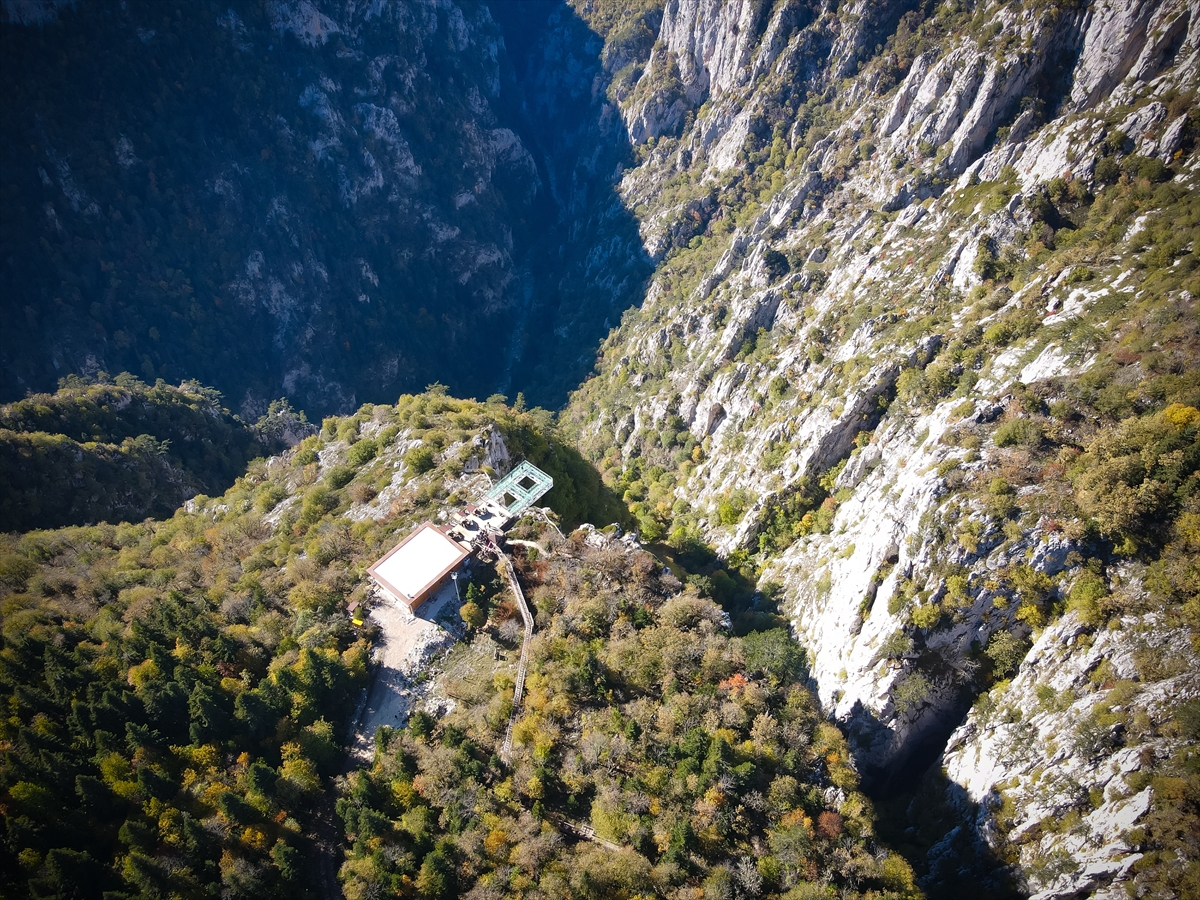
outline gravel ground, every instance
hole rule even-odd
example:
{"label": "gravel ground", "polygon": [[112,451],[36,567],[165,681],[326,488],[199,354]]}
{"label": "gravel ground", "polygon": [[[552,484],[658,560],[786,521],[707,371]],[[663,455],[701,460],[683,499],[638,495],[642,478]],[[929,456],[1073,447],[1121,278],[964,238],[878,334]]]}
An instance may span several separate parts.
{"label": "gravel ground", "polygon": [[373,756],[375,733],[379,726],[401,727],[406,721],[409,710],[417,698],[411,681],[434,650],[453,641],[455,636],[437,621],[440,617],[455,617],[458,603],[453,582],[448,581],[438,593],[419,607],[415,615],[406,608],[387,600],[379,600],[369,614],[383,632],[376,650],[377,666],[364,708],[355,731],[351,753],[361,761],[369,763]]}

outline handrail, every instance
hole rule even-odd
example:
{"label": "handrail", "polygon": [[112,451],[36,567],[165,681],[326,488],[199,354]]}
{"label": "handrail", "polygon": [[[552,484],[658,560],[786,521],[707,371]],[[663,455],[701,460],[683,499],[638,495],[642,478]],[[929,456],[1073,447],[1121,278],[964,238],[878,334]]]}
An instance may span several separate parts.
{"label": "handrail", "polygon": [[547,813],[547,819],[561,830],[569,831],[579,837],[598,844],[614,851],[620,851],[624,849],[621,845],[612,842],[598,836],[594,828],[589,824],[572,820],[560,815],[552,813]]}
{"label": "handrail", "polygon": [[527,668],[529,647],[533,633],[534,621],[526,602],[523,592],[517,579],[513,565],[507,554],[500,552],[499,557],[503,563],[513,592],[517,600],[525,625],[525,632],[514,690],[513,705],[500,754],[501,758],[507,762],[511,756],[513,727],[520,711]]}

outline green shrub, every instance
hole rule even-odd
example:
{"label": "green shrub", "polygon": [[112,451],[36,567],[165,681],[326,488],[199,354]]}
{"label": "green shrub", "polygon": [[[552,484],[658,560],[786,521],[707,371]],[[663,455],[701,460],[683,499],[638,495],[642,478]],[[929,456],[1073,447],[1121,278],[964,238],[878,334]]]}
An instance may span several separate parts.
{"label": "green shrub", "polygon": [[991,324],[982,335],[984,343],[995,348],[1002,348],[1011,342],[1016,336],[1015,330],[1009,322],[1002,320]]}
{"label": "green shrub", "polygon": [[918,671],[912,673],[892,689],[892,698],[898,715],[902,716],[919,708],[927,702],[932,693],[933,687],[931,683],[925,675]]}
{"label": "green shrub", "polygon": [[1097,185],[1109,185],[1114,183],[1120,178],[1120,168],[1116,160],[1111,157],[1103,157],[1097,163],[1094,170],[1094,179]]}
{"label": "green shrub", "polygon": [[1121,168],[1132,177],[1147,180],[1153,183],[1160,183],[1168,180],[1174,176],[1171,170],[1157,158],[1146,157],[1137,155],[1131,155],[1122,163]]}
{"label": "green shrub", "polygon": [[1101,757],[1110,755],[1122,745],[1122,730],[1113,727],[1116,723],[1108,720],[1112,714],[1103,709],[1103,703],[1100,708],[1095,709],[1077,725],[1071,737],[1071,745],[1075,754],[1090,760],[1097,760]]}
{"label": "green shrub", "polygon": [[924,388],[924,374],[922,370],[914,368],[908,368],[903,370],[897,378],[896,387],[897,396],[903,401],[914,402],[922,396]]}
{"label": "green shrub", "polygon": [[13,553],[6,553],[0,557],[0,581],[18,590],[23,590],[27,581],[39,570],[37,564],[29,558]]}
{"label": "green shrub", "polygon": [[446,431],[442,429],[432,429],[422,435],[423,442],[436,450],[444,449],[451,442],[450,437]]}
{"label": "green shrub", "polygon": [[970,553],[977,553],[980,539],[983,535],[984,529],[982,523],[975,519],[970,519],[961,526],[956,536],[959,543]]}
{"label": "green shrub", "polygon": [[972,599],[970,594],[968,577],[964,574],[955,574],[947,577],[946,582],[947,597],[953,605],[962,607],[968,605]]}
{"label": "green shrub", "polygon": [[266,512],[272,509],[286,497],[286,492],[282,486],[273,482],[263,485],[256,494],[255,503],[256,509],[261,512]]}
{"label": "green shrub", "polygon": [[338,465],[328,470],[325,479],[326,483],[334,489],[340,489],[349,483],[354,477],[355,473],[353,468],[345,465]]}
{"label": "green shrub", "polygon": [[814,533],[827,534],[832,530],[832,526],[837,507],[837,500],[833,497],[826,497],[816,511],[814,515],[813,528]]}
{"label": "green shrub", "polygon": [[641,539],[647,542],[653,543],[662,539],[666,532],[664,527],[654,516],[642,515],[637,518],[640,535]]}
{"label": "green shrub", "polygon": [[898,629],[886,638],[879,650],[879,656],[888,659],[899,659],[912,651],[914,645],[911,637],[902,629]]}
{"label": "green shrub", "polygon": [[1190,741],[1200,740],[1200,698],[1192,698],[1181,703],[1175,709],[1173,719],[1176,729],[1181,736]]}
{"label": "green shrub", "polygon": [[1105,614],[1104,601],[1108,595],[1107,585],[1102,577],[1095,573],[1085,570],[1076,580],[1068,596],[1068,609],[1076,612],[1082,621],[1090,625],[1098,625],[1103,619]]}
{"label": "green shrub", "polygon": [[1009,577],[1023,599],[1039,604],[1045,601],[1054,588],[1054,581],[1043,572],[1037,570],[1027,565],[1019,565],[1012,569]]}
{"label": "green shrub", "polygon": [[984,652],[993,663],[993,676],[997,679],[1002,679],[1015,672],[1028,650],[1030,645],[1025,641],[1017,638],[1011,633],[1005,630],[1001,630],[994,633],[989,640]]}
{"label": "green shrub", "polygon": [[468,601],[461,606],[460,611],[460,617],[467,626],[472,629],[477,629],[481,627],[486,623],[487,614],[476,602]]}
{"label": "green shrub", "polygon": [[347,455],[348,461],[350,465],[356,468],[362,465],[376,456],[379,448],[377,443],[373,440],[365,439],[354,444],[350,449]]}
{"label": "green shrub", "polygon": [[788,389],[788,382],[783,376],[777,375],[771,381],[768,388],[768,396],[772,403],[777,403],[784,397]]}
{"label": "green shrub", "polygon": [[1015,498],[1015,492],[1005,479],[998,477],[992,479],[989,484],[988,493],[985,498],[984,507],[988,516],[998,520],[1008,519],[1017,509]]}
{"label": "green shrub", "polygon": [[953,372],[952,363],[940,361],[932,364],[925,369],[925,399],[930,402],[952,394],[958,383],[958,377]]}
{"label": "green shrub", "polygon": [[323,485],[313,486],[305,497],[302,507],[299,523],[305,526],[312,525],[328,512],[335,508],[337,504],[337,496]]}
{"label": "green shrub", "polygon": [[722,499],[718,504],[717,517],[721,525],[728,526],[735,525],[740,521],[751,502],[751,498],[745,491],[737,490]]}
{"label": "green shrub", "polygon": [[977,246],[977,251],[973,271],[982,281],[1007,280],[1012,276],[1012,267],[1010,263],[997,257],[992,249],[988,238],[981,238]]}
{"label": "green shrub", "polygon": [[922,629],[930,629],[934,627],[942,617],[942,609],[939,603],[925,603],[916,606],[912,609],[911,616],[913,624]]}
{"label": "green shrub", "polygon": [[432,470],[436,465],[435,453],[432,447],[423,444],[409,450],[404,457],[404,462],[416,476]]}
{"label": "green shrub", "polygon": [[741,639],[746,672],[760,672],[768,677],[775,684],[805,677],[807,660],[805,651],[790,635],[786,629],[778,628],[760,632],[752,632]]}
{"label": "green shrub", "polygon": [[801,476],[788,494],[771,498],[764,507],[760,516],[759,550],[763,553],[778,553],[790,546],[798,537],[811,534],[816,528],[816,508],[824,498],[823,489],[817,487],[808,476]]}

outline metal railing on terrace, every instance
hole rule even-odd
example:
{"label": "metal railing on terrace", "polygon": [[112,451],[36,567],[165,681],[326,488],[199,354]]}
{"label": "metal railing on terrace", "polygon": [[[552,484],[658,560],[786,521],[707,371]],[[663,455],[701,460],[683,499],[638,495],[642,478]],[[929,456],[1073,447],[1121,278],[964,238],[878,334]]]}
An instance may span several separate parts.
{"label": "metal railing on terrace", "polygon": [[552,488],[554,483],[553,478],[527,461],[523,461],[487,492],[486,497],[503,505],[513,517],[518,516],[532,505]]}

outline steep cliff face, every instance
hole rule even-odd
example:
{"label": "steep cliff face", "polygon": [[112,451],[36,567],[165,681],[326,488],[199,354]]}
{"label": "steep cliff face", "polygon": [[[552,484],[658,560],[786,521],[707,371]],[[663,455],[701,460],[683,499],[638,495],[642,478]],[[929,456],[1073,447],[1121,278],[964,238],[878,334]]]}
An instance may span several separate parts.
{"label": "steep cliff face", "polygon": [[[621,102],[641,163],[624,173],[622,188],[658,266],[643,303],[604,344],[596,375],[575,395],[566,417],[653,538],[700,532],[779,597],[809,651],[820,696],[848,730],[861,770],[882,790],[894,789],[934,760],[978,692],[1017,670],[1030,644],[1046,640],[1062,610],[1094,592],[1107,598],[1089,626],[1105,646],[1128,647],[1138,629],[1194,628],[1194,574],[1128,591],[1117,572],[1126,563],[1172,570],[1174,553],[1194,560],[1182,521],[1195,508],[1197,442],[1191,412],[1197,405],[1193,202],[1200,23],[1187,3],[1098,3],[1057,10],[1030,3],[903,4],[704,3],[666,2],[659,37],[643,75]],[[1012,855],[1019,879],[1059,897],[1125,877],[1137,851],[1137,840],[1106,844],[1104,866],[1070,840]],[[1175,801],[1152,790],[1137,805],[1073,803],[1091,828],[1111,836]],[[1160,436],[1179,467],[1115,470],[1141,440],[1153,447]],[[1074,860],[1053,878],[1029,867],[1050,851]],[[1031,791],[1029,771],[1001,764],[996,779]],[[983,750],[985,735],[958,731],[958,759]],[[1163,486],[1162,505],[1138,501],[1151,481]]]}
{"label": "steep cliff face", "polygon": [[524,390],[533,402],[558,407],[591,369],[596,346],[642,289],[651,270],[634,215],[624,205],[616,187],[622,170],[632,163],[631,144],[615,101],[614,75],[637,60],[657,19],[651,11],[647,22],[633,5],[616,11],[627,19],[620,28],[601,28],[612,40],[594,32],[570,7],[555,0],[522,0],[490,4],[490,9],[502,31],[513,70],[513,106],[519,106],[523,134],[545,180],[545,202],[538,212],[543,229],[521,261],[519,312],[512,363],[504,387]]}
{"label": "steep cliff face", "polygon": [[[977,806],[963,805],[963,813],[976,815],[977,832],[996,848],[1006,845],[1024,875],[1030,894],[1040,898],[1068,897],[1094,891],[1096,897],[1165,896],[1173,887],[1149,870],[1146,848],[1176,828],[1171,805],[1162,803],[1162,795],[1177,787],[1194,754],[1200,704],[1200,664],[1187,632],[1154,615],[1132,616],[1094,632],[1072,612],[1040,634],[1013,681],[986,694],[948,743],[944,758],[946,774]],[[956,866],[949,850],[953,837],[933,849],[934,873]]]}
{"label": "steep cliff face", "polygon": [[[426,355],[409,334],[434,331],[437,315],[447,344],[474,343],[464,329],[466,310],[497,316],[514,261],[511,226],[538,185],[530,157],[493,111],[499,92],[498,36],[484,14],[467,18],[454,6],[276,3],[219,11],[134,4],[111,10],[94,5],[57,9],[57,22],[37,22],[11,13],[1,33],[6,49],[6,110],[22,139],[5,143],[6,180],[14,192],[5,222],[5,391],[16,396],[70,372],[129,369],[149,379],[195,377],[220,386],[244,413],[260,414],[269,398],[285,392],[315,412],[347,406],[361,392],[412,379]],[[462,281],[448,290],[430,272],[440,266]],[[461,79],[462,91],[438,95],[442,80]],[[46,68],[61,53],[64,66]]]}
{"label": "steep cliff face", "polygon": [[[637,289],[645,275],[636,227],[611,187],[623,130],[620,118],[574,97],[591,93],[589,69],[601,45],[584,29],[559,28],[556,58],[571,59],[560,84],[540,91],[548,106],[525,110],[503,34],[485,4],[276,0],[221,8],[6,3],[0,33],[4,48],[5,110],[14,137],[3,147],[7,212],[0,230],[4,311],[2,391],[11,397],[52,386],[63,374],[129,370],[151,380],[197,378],[222,389],[241,413],[258,416],[281,393],[315,414],[351,408],[364,398],[385,399],[440,379],[462,395],[484,395],[512,384],[513,362],[556,330],[574,346],[594,346],[618,296]],[[545,402],[562,402],[567,382],[550,387],[556,370],[528,364],[518,385]],[[551,143],[531,122],[570,122]],[[575,291],[562,302],[555,291],[564,271]],[[575,385],[591,362],[576,363],[564,375]],[[585,141],[597,158],[573,167]],[[546,257],[565,259],[544,273]]]}

